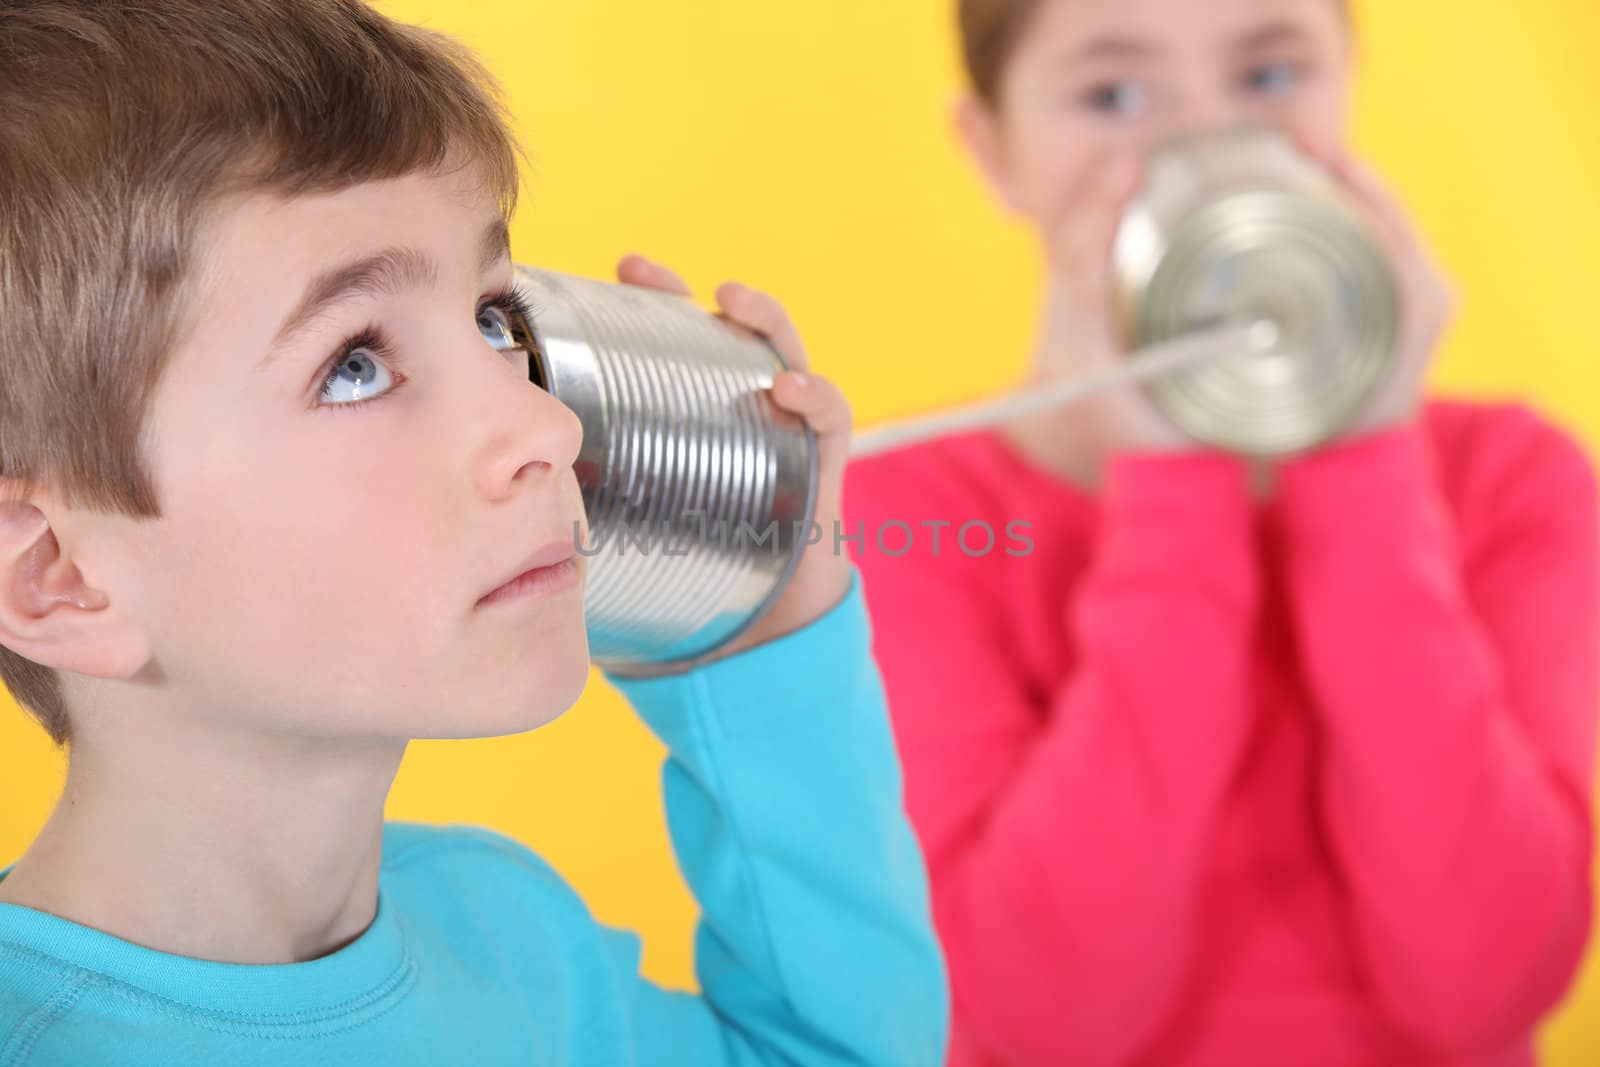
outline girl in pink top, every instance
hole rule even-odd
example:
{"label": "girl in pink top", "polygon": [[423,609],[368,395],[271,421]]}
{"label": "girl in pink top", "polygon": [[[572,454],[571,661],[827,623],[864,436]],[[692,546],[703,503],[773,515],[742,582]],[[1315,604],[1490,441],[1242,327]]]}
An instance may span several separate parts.
{"label": "girl in pink top", "polygon": [[968,144],[1007,206],[1037,227],[1050,271],[1033,373],[1042,382],[1116,361],[1108,285],[1111,238],[1146,148],[1164,132],[1255,119],[1286,127],[1372,210],[1403,284],[1402,374],[1345,436],[1298,458],[1257,464],[1188,443],[1133,389],[1051,415],[858,461],[847,473],[846,520],[870,609],[906,774],[907,803],[926,853],[954,989],[953,1065],[1039,1067],[1523,1067],[1534,1062],[1533,1031],[1570,983],[1590,928],[1591,766],[1600,683],[1600,530],[1592,469],[1575,441],[1520,405],[1421,401],[1418,390],[1453,306],[1448,288],[1387,191],[1341,149],[1350,65],[1349,27],[1336,0],[962,0],[962,21],[975,91],[958,113]]}

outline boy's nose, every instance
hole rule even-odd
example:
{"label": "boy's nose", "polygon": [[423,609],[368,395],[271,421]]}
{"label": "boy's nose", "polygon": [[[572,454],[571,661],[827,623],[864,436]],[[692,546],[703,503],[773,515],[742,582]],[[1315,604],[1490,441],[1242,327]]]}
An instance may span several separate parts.
{"label": "boy's nose", "polygon": [[529,382],[522,388],[513,387],[516,400],[495,406],[492,413],[485,416],[495,421],[494,429],[481,444],[473,460],[473,478],[478,491],[488,501],[499,501],[526,490],[528,481],[570,469],[576,461],[582,441],[582,425],[575,412],[546,391]]}

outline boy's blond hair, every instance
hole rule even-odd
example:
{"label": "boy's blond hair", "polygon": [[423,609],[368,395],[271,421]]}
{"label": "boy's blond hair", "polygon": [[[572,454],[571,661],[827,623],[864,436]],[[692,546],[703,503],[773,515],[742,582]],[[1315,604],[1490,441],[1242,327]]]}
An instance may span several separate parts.
{"label": "boy's blond hair", "polygon": [[[195,235],[209,206],[226,193],[330,193],[364,181],[403,176],[459,158],[477,168],[508,221],[516,205],[520,149],[508,125],[499,85],[468,50],[441,34],[391,20],[355,0],[9,0],[0,6],[0,418],[0,486],[13,498],[48,487],[71,504],[142,518],[161,515],[155,487],[141,454],[140,431],[150,399],[189,320],[185,307]],[[57,673],[0,647],[0,679],[60,745],[70,739],[69,721]]]}

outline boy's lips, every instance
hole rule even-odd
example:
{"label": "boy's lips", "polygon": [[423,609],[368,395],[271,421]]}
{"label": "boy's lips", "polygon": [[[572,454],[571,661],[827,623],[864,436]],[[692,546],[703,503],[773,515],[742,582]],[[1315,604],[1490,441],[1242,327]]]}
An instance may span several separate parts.
{"label": "boy's lips", "polygon": [[552,572],[555,568],[570,569],[561,567],[577,557],[577,550],[571,538],[563,537],[546,543],[516,564],[505,579],[478,599],[477,606],[502,598],[512,592],[512,587],[518,585],[524,579],[534,579],[542,576],[539,572]]}

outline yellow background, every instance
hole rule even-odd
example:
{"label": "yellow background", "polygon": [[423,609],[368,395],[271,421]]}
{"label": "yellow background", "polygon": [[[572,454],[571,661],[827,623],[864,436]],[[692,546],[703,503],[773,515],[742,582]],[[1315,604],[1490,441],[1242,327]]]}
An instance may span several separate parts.
{"label": "yellow background", "polygon": [[[945,116],[959,82],[949,0],[816,0],[780,4],[735,0],[394,0],[380,6],[392,15],[457,33],[482,53],[509,90],[521,134],[534,156],[513,238],[519,261],[605,277],[621,253],[637,249],[676,265],[702,294],[730,276],[780,293],[804,329],[817,367],[847,388],[862,425],[999,390],[1020,374],[1033,324],[1037,269],[1027,235],[1000,216],[959,151]],[[1600,248],[1600,5],[1562,0],[1367,0],[1361,7],[1362,54],[1356,143],[1395,186],[1463,289],[1464,309],[1436,371],[1436,387],[1480,395],[1528,397],[1595,446],[1600,443],[1600,369],[1593,337],[1595,249]],[[414,744],[387,808],[391,818],[482,823],[510,833],[541,851],[583,891],[600,920],[643,932],[647,975],[677,985],[691,984],[690,933],[696,911],[674,867],[658,796],[661,749],[599,678],[583,701],[554,725],[530,735],[485,741]],[[34,726],[9,707],[0,710],[0,865],[18,856],[46,816],[60,783],[61,762]],[[1582,982],[1544,1034],[1549,1064],[1570,1067],[1600,1063],[1600,952],[1592,954]]]}

